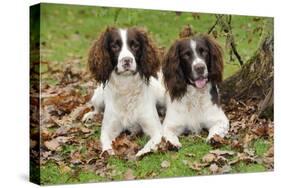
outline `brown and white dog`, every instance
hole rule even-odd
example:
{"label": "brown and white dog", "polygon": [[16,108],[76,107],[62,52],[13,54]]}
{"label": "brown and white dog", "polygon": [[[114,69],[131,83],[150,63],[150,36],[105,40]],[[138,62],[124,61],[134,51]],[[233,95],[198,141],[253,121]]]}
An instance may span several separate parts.
{"label": "brown and white dog", "polygon": [[203,128],[208,129],[209,133],[207,140],[211,139],[216,134],[223,137],[227,134],[229,127],[229,122],[220,105],[219,93],[217,85],[222,81],[223,67],[223,60],[221,48],[217,42],[208,35],[194,37],[177,40],[170,48],[165,56],[162,69],[163,73],[164,81],[167,91],[167,109],[166,116],[163,123],[163,134],[164,138],[177,148],[181,147],[178,136],[187,130],[197,133]]}
{"label": "brown and white dog", "polygon": [[114,154],[112,147],[112,142],[122,131],[126,130],[135,133],[141,130],[146,134],[150,136],[148,143],[135,156],[139,156],[156,149],[162,138],[162,129],[160,120],[156,109],[156,105],[163,105],[165,101],[165,89],[157,79],[157,72],[159,71],[160,65],[157,49],[146,32],[142,29],[138,28],[118,29],[119,28],[109,27],[102,33],[96,42],[95,41],[90,50],[88,62],[90,70],[94,76],[95,80],[102,84],[95,90],[91,101],[96,111],[87,113],[84,117],[82,121],[88,121],[97,113],[104,112],[101,131],[101,138],[102,150],[106,151],[110,154]]}

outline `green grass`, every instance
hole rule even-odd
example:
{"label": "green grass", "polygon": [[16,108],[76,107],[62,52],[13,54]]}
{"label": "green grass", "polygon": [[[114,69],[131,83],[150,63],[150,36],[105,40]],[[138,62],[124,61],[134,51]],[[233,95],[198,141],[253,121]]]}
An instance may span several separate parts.
{"label": "green grass", "polygon": [[[199,33],[206,33],[216,20],[213,14],[200,14],[200,19],[194,19],[191,13],[183,13],[177,17],[173,11],[161,11],[149,10],[108,8],[85,6],[81,6],[49,4],[43,4],[41,8],[41,53],[41,57],[43,61],[51,61],[53,66],[63,66],[59,63],[69,59],[78,58],[82,59],[83,66],[85,64],[89,47],[92,41],[108,26],[114,25],[120,27],[138,26],[147,28],[152,35],[158,45],[163,47],[168,48],[178,36],[183,27],[189,24],[192,26],[193,30]],[[233,32],[236,40],[237,48],[244,61],[250,58],[257,48],[259,40],[258,32],[253,32],[256,27],[262,25],[263,20],[252,22],[254,17],[246,16],[232,16]],[[229,60],[228,50],[225,46],[225,38],[223,34],[219,34],[218,39],[225,51],[225,68],[224,77],[227,78],[240,68],[234,55],[235,61],[231,62]],[[117,11],[120,11],[116,20],[114,19]],[[218,33],[221,33],[219,28],[217,28]]]}
{"label": "green grass", "polygon": [[[124,180],[124,175],[128,169],[132,170],[137,179],[141,179],[173,177],[204,175],[212,174],[208,171],[208,167],[203,168],[199,173],[188,166],[185,161],[191,162],[200,162],[203,156],[213,149],[210,144],[206,143],[205,139],[194,136],[182,136],[180,140],[183,146],[179,151],[170,151],[163,153],[158,152],[147,155],[139,160],[125,160],[115,156],[109,156],[108,163],[115,173],[113,173],[111,178],[99,176],[92,171],[83,171],[74,177],[71,172],[63,172],[54,162],[49,162],[41,168],[41,184],[54,184],[69,183],[88,182],[104,181],[115,180]],[[262,164],[248,163],[240,162],[232,166],[231,174],[232,173],[259,172],[266,171],[266,167]],[[268,148],[264,141],[259,139],[252,145],[258,155],[262,155]],[[164,161],[169,161],[171,165],[167,168],[162,168],[160,164]],[[229,146],[221,148],[221,150],[229,150]]]}
{"label": "green grass", "polygon": [[243,162],[239,162],[241,163],[237,163],[239,164],[233,167],[235,168],[231,171],[234,173],[238,173],[236,172],[243,173],[259,172],[267,171],[266,170],[266,168],[261,164],[247,164]]}
{"label": "green grass", "polygon": [[76,183],[91,182],[103,181],[106,179],[104,178],[99,176],[92,172],[81,172],[77,175],[73,175],[75,174],[72,172],[63,172],[56,164],[52,162],[49,162],[41,168],[40,172],[41,184],[45,185],[54,184]]}
{"label": "green grass", "polygon": [[[109,165],[118,172],[113,176],[113,180],[124,180],[124,174],[128,169],[132,169],[134,174],[138,179],[147,178],[153,178],[149,177],[152,173],[154,178],[156,177],[160,178],[164,177],[187,176],[193,176],[197,174],[197,172],[189,168],[187,164],[183,163],[185,159],[191,162],[196,161],[200,161],[201,158],[211,150],[211,146],[205,142],[205,140],[201,138],[191,137],[183,137],[179,140],[181,140],[183,147],[177,152],[171,151],[163,153],[153,153],[149,155],[145,156],[140,160],[135,160],[129,161],[121,159],[115,156],[111,156],[108,160]],[[49,162],[41,167],[41,184],[49,184],[53,183],[58,184],[64,183],[87,182],[91,181],[110,180],[103,177],[97,175],[93,172],[83,172],[74,178],[69,172],[63,172],[59,167],[59,166],[52,162]],[[162,168],[161,163],[165,160],[170,161],[170,167],[166,168]],[[70,148],[64,148],[64,153],[68,153]],[[195,157],[188,157],[187,154],[191,154]]]}
{"label": "green grass", "polygon": [[[178,36],[183,27],[189,24],[192,26],[193,30],[199,33],[206,33],[216,20],[213,14],[200,14],[200,19],[194,19],[191,13],[183,13],[177,17],[173,11],[161,11],[132,9],[102,8],[101,7],[61,5],[53,4],[42,4],[41,9],[41,28],[40,32],[41,60],[48,63],[51,68],[64,70],[65,66],[64,61],[75,59],[81,59],[81,69],[85,69],[88,50],[91,43],[106,27],[114,25],[120,27],[138,26],[147,28],[158,45],[167,49]],[[126,161],[114,156],[109,158],[108,162],[116,172],[113,176],[113,180],[123,180],[125,171],[130,168],[135,176],[140,179],[145,178],[170,177],[181,176],[194,176],[200,173],[190,168],[183,161],[200,161],[203,156],[213,149],[204,139],[192,136],[184,136],[179,139],[183,146],[178,152],[154,153],[146,156],[140,160],[134,161]],[[244,16],[232,16],[233,32],[236,40],[237,48],[244,62],[251,57],[257,48],[259,41],[259,37],[258,33],[253,33],[254,29],[261,25],[266,18],[253,22],[254,17]],[[98,175],[90,171],[82,171],[74,176],[72,172],[65,172],[56,164],[51,161],[41,166],[40,173],[41,184],[52,184],[105,181],[110,179]],[[224,72],[224,78],[228,77],[241,68],[233,55],[235,61],[231,62],[229,60],[228,50],[225,46],[225,38],[220,30],[217,28],[219,34],[218,39],[224,50],[225,67]],[[232,172],[253,172],[264,171],[267,169],[261,164],[246,164],[241,162],[233,166]],[[257,139],[251,146],[257,156],[262,156],[269,149],[269,143],[263,139]],[[61,156],[67,156],[78,147],[76,146],[64,146],[61,151]],[[43,78],[49,85],[55,85],[59,83],[52,75],[48,75]],[[137,139],[137,143],[142,146],[147,142],[148,138],[145,136]],[[98,128],[91,137],[94,139],[99,139],[100,129]],[[161,163],[165,160],[169,161],[171,165],[167,168],[162,168]],[[46,65],[42,64],[40,71],[44,73],[49,71]],[[210,174],[206,168],[199,172],[202,174]],[[121,11],[115,22],[114,18],[118,11]],[[231,150],[228,146],[221,148]]]}
{"label": "green grass", "polygon": [[253,144],[253,145],[256,155],[262,157],[265,153],[266,152],[268,151],[269,147],[269,142],[267,140],[261,139],[256,140]]}
{"label": "green grass", "polygon": [[51,183],[62,184],[68,182],[69,182],[70,174],[68,173],[64,173],[60,171],[59,167],[55,164],[51,162],[50,162],[45,165],[41,167],[40,172],[41,183],[44,184],[53,184]]}

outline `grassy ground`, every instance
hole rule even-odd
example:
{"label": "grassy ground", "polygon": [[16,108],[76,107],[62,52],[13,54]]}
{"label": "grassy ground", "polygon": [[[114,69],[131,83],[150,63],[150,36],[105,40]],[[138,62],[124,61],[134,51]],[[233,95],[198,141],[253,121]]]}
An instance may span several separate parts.
{"label": "grassy ground", "polygon": [[[100,8],[84,6],[65,6],[61,5],[43,4],[41,11],[41,39],[40,43],[41,49],[41,60],[48,63],[49,67],[54,67],[63,71],[64,67],[64,63],[76,59],[80,60],[80,65],[81,70],[85,70],[88,49],[91,43],[97,36],[102,31],[108,26],[115,25],[119,27],[138,26],[145,27],[150,31],[158,46],[168,48],[171,43],[178,37],[179,33],[185,25],[190,24],[195,32],[202,33],[208,31],[215,21],[214,15],[208,14],[201,14],[199,19],[194,18],[191,13],[183,13],[177,16],[174,12],[164,11]],[[51,160],[44,164],[40,170],[42,184],[71,183],[117,180],[124,180],[124,175],[130,168],[134,176],[138,179],[146,178],[203,175],[211,174],[207,166],[197,171],[189,167],[186,163],[200,161],[204,155],[214,149],[211,145],[205,142],[205,138],[190,135],[192,136],[182,136],[180,139],[183,146],[178,152],[171,151],[160,153],[155,153],[145,156],[143,159],[135,161],[129,161],[116,157],[109,157],[108,164],[116,171],[108,178],[89,170],[75,171],[75,166],[69,166],[65,170],[55,162]],[[238,50],[244,61],[251,57],[257,48],[259,40],[258,33],[253,31],[262,24],[262,19],[253,22],[254,17],[236,16],[232,17],[233,28]],[[219,41],[224,48],[226,62],[224,75],[225,79],[239,69],[238,61],[229,62],[228,48],[225,48],[225,38],[221,31],[217,29]],[[264,164],[254,163],[246,163],[242,161],[234,165],[229,173],[242,172],[256,172],[268,170]],[[251,142],[250,147],[256,155],[262,157],[268,150],[271,145],[267,139],[256,139]],[[60,155],[68,155],[78,148],[77,146],[67,145],[60,150]],[[59,83],[56,78],[50,75],[45,77],[48,84],[53,86]],[[147,138],[142,137],[137,140],[141,147],[146,143]],[[99,131],[99,127],[98,130],[92,134],[93,139],[98,139]],[[160,165],[164,161],[168,161],[169,165],[166,169]],[[41,72],[48,72],[48,68],[43,64],[41,67]],[[220,149],[237,151],[235,149],[225,146]],[[120,11],[117,18],[116,16],[118,11]],[[70,167],[72,171],[67,170]],[[75,175],[72,174],[74,169]]]}
{"label": "grassy ground", "polygon": [[[175,39],[178,38],[179,32],[189,23],[197,33],[206,33],[215,22],[215,17],[211,14],[200,14],[200,19],[195,19],[191,13],[186,13],[176,16],[175,12],[165,11],[123,9],[82,6],[69,6],[46,4],[42,6],[41,29],[41,42],[42,60],[47,61],[61,62],[75,58],[82,58],[84,63],[86,59],[88,50],[92,40],[96,38],[98,34],[108,26],[115,25],[119,27],[140,26],[148,29],[159,46],[168,48]],[[256,49],[259,40],[258,33],[253,31],[261,24],[262,20],[253,22],[254,17],[238,16],[233,16],[232,21],[234,34],[236,38],[237,48],[244,61],[251,57]],[[225,53],[226,66],[225,67],[225,77],[229,76],[239,68],[237,60],[233,62],[229,62],[228,53]],[[224,47],[225,38],[218,28],[218,39]],[[117,18],[115,22],[115,15],[120,11]],[[227,48],[223,48],[227,52]]]}
{"label": "grassy ground", "polygon": [[[73,173],[64,171],[64,168],[59,167],[55,162],[49,162],[42,166],[41,173],[41,180],[42,184],[59,184],[68,183],[91,182],[100,181],[121,180],[125,180],[124,175],[128,169],[131,169],[134,176],[138,179],[163,178],[168,177],[175,177],[201,175],[209,175],[213,174],[209,171],[209,167],[205,167],[198,171],[191,168],[185,163],[190,162],[197,162],[199,163],[203,156],[209,153],[209,151],[214,148],[205,142],[205,139],[194,136],[190,136],[188,137],[181,137],[180,141],[184,145],[178,152],[172,151],[161,153],[153,153],[144,157],[140,160],[136,161],[125,160],[115,156],[109,158],[108,163],[113,170],[114,168],[114,173],[110,175],[110,178],[98,175],[92,171],[81,171],[77,174],[73,175]],[[263,164],[239,162],[231,167],[233,168],[227,173],[237,173],[260,172],[268,170]],[[258,156],[262,157],[268,149],[269,145],[268,141],[261,139],[252,142],[252,149]],[[160,164],[164,161],[169,161],[169,168],[163,168]],[[221,148],[222,149],[231,150],[229,147]],[[229,160],[233,160],[232,156]]]}

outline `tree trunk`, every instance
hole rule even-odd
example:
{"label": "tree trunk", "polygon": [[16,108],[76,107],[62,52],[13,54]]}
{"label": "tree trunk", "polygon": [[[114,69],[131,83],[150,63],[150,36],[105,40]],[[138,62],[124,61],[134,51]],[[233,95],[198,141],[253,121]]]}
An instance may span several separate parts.
{"label": "tree trunk", "polygon": [[264,26],[271,29],[264,31],[261,37],[260,45],[258,49],[251,59],[242,66],[241,70],[236,73],[232,76],[224,81],[222,85],[222,99],[226,102],[232,98],[236,100],[240,100],[255,99],[258,103],[257,115],[268,118],[273,119],[273,81],[273,60],[274,44],[272,27],[267,27],[273,23],[268,23]]}

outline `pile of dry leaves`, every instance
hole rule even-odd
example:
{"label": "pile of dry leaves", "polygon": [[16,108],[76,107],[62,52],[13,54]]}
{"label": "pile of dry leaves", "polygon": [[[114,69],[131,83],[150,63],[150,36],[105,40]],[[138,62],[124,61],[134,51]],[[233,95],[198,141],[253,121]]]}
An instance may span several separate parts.
{"label": "pile of dry leaves", "polygon": [[[39,89],[36,84],[32,85],[31,90],[31,158],[36,162],[43,165],[50,161],[55,162],[60,168],[62,172],[69,172],[76,173],[82,170],[92,171],[99,175],[109,179],[119,173],[110,166],[107,161],[108,156],[101,153],[100,141],[98,140],[102,116],[96,118],[92,127],[88,127],[81,123],[81,117],[92,109],[87,103],[95,87],[95,83],[87,72],[80,72],[79,61],[75,60],[64,72],[58,70],[50,69],[42,74],[42,81],[40,90],[41,94],[39,99],[38,93]],[[198,162],[189,162],[187,159],[184,163],[200,174],[201,169],[208,168],[210,172],[214,174],[227,173],[231,170],[231,166],[241,161],[248,163],[261,163],[266,165],[269,170],[273,168],[273,145],[263,157],[257,157],[254,152],[249,147],[252,140],[263,137],[273,143],[273,121],[258,118],[256,114],[257,104],[254,100],[241,101],[231,100],[223,106],[230,120],[231,124],[229,135],[224,139],[217,136],[211,142],[214,149],[207,154]],[[127,134],[122,134],[113,142],[113,147],[117,156],[124,160],[135,160],[134,156],[140,147],[135,140],[135,138]],[[51,85],[43,79],[48,77],[52,77],[58,79],[58,84]],[[129,168],[125,179],[135,179]],[[161,168],[168,168],[170,165],[168,161],[162,161]],[[221,147],[228,145],[234,150],[230,151],[222,150]],[[167,148],[164,143],[160,152],[165,152]]]}
{"label": "pile of dry leaves", "polygon": [[[92,95],[95,86],[95,82],[91,79],[89,73],[78,71],[81,69],[73,63],[72,66],[67,67],[63,73],[50,67],[47,72],[42,74],[43,81],[42,81],[40,90],[41,94],[39,98],[38,78],[32,83],[31,92],[31,127],[30,131],[31,135],[31,159],[36,163],[43,165],[50,161],[55,162],[60,168],[62,172],[67,172],[76,173],[82,170],[95,172],[98,175],[106,177],[110,179],[111,176],[115,176],[118,172],[112,168],[107,163],[108,153],[101,153],[101,148],[99,140],[99,133],[102,116],[97,116],[90,128],[81,122],[83,115],[91,110],[91,106],[87,103]],[[113,142],[113,147],[117,155],[126,160],[133,160],[136,153],[140,148],[131,136],[126,134],[122,134]],[[58,84],[51,85],[43,79],[51,76],[58,80]],[[132,173],[128,172],[128,179],[132,179]]]}

